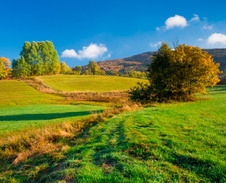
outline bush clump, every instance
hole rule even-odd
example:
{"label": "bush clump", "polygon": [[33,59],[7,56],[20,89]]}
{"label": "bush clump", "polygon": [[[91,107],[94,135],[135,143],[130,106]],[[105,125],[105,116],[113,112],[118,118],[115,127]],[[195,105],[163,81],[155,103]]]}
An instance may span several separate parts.
{"label": "bush clump", "polygon": [[216,85],[219,81],[219,75],[221,72],[219,69],[220,64],[214,62],[212,56],[198,47],[188,46],[184,44],[172,49],[165,42],[159,49],[155,54],[153,58],[152,62],[148,67],[148,72],[147,76],[150,83],[149,85],[140,84],[129,91],[132,100],[136,100],[148,102],[148,101],[153,100],[161,102],[169,101],[170,100],[187,101],[192,99],[196,93],[206,94],[206,87],[210,86],[212,87]]}

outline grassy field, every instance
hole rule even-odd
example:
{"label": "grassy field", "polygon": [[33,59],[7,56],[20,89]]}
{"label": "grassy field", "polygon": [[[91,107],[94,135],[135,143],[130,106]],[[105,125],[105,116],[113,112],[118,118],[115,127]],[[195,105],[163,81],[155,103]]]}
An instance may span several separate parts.
{"label": "grassy field", "polygon": [[134,86],[139,82],[148,82],[147,80],[141,79],[124,77],[110,76],[102,76],[94,75],[96,76],[81,75],[75,76],[77,75],[59,75],[55,76],[44,76],[38,77],[44,81],[44,83],[56,90],[71,92],[76,91],[92,91],[103,92],[112,91],[127,90]]}
{"label": "grassy field", "polygon": [[75,140],[74,145],[68,142],[70,146],[69,150],[59,158],[51,157],[47,155],[39,157],[34,157],[23,163],[16,165],[9,163],[0,168],[0,180],[19,182],[57,182],[61,180],[72,182],[221,182],[225,182],[226,174],[226,157],[225,153],[226,141],[225,135],[226,107],[226,86],[219,86],[212,89],[210,95],[201,100],[195,102],[164,104],[159,104],[154,107],[147,107],[143,109],[118,115],[101,123],[85,131],[80,137]]}
{"label": "grassy field", "polygon": [[104,108],[100,106],[79,104],[73,105],[65,105],[69,102],[64,100],[66,99],[60,96],[49,94],[45,94],[38,91],[33,88],[22,81],[10,80],[6,80],[4,81],[0,81],[0,136],[6,135],[18,130],[47,125],[49,124],[62,122],[68,120],[76,120],[88,116],[92,112],[100,110]]}
{"label": "grassy field", "polygon": [[64,98],[59,96],[41,93],[33,88],[22,81],[12,80],[2,80],[4,81],[0,81],[0,108],[3,107],[23,106],[24,105],[44,104],[58,103],[63,102]]}

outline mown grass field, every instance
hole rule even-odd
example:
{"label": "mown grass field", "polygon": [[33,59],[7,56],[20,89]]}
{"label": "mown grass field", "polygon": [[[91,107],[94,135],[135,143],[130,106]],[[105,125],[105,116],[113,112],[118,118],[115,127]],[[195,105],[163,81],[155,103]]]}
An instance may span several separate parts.
{"label": "mown grass field", "polygon": [[40,127],[50,124],[58,123],[64,121],[72,121],[86,117],[91,113],[94,112],[99,112],[99,111],[104,108],[100,106],[84,105],[80,104],[76,105],[60,105],[42,104],[38,104],[36,105],[32,105],[16,107],[6,108],[1,108],[0,113],[0,136],[3,136],[19,130],[31,128]]}
{"label": "mown grass field", "polygon": [[154,107],[148,107],[132,112],[120,114],[97,125],[84,131],[82,135],[75,139],[73,143],[65,141],[71,147],[60,158],[47,155],[35,157],[17,165],[13,165],[9,162],[0,167],[0,180],[19,182],[57,182],[62,180],[70,182],[176,182],[225,182],[226,174],[226,157],[225,153],[226,141],[225,133],[226,111],[226,86],[218,86],[210,90],[210,95],[204,97],[205,100],[201,100],[194,102],[163,104],[159,104]]}
{"label": "mown grass field", "polygon": [[66,105],[69,101],[65,101],[65,98],[60,96],[49,94],[45,94],[38,91],[33,88],[22,81],[10,80],[6,80],[4,81],[0,81],[0,136],[6,136],[12,132],[24,129],[44,126],[50,124],[57,123],[69,120],[73,121],[88,116],[90,113],[101,110],[104,108],[100,106],[82,104]]}
{"label": "mown grass field", "polygon": [[59,96],[41,93],[33,88],[22,81],[12,80],[3,80],[1,81],[0,82],[0,108],[5,107],[23,106],[25,105],[44,104],[51,104],[63,102],[64,98]]}
{"label": "mown grass field", "polygon": [[103,92],[114,91],[125,90],[129,90],[129,89],[137,84],[137,82],[142,82],[147,83],[148,81],[144,79],[130,78],[126,77],[108,76],[101,76],[96,75],[92,76],[86,75],[59,75],[55,76],[44,76],[38,77],[43,80],[45,84],[56,90],[71,92],[78,91],[82,91]]}

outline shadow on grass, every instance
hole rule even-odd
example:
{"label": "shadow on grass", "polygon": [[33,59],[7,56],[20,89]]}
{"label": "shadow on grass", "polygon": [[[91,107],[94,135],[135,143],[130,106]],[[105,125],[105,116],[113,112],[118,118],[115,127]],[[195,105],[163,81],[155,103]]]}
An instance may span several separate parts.
{"label": "shadow on grass", "polygon": [[[35,114],[28,114],[14,115],[0,116],[0,121],[18,121],[35,120],[49,120],[61,118],[74,117],[79,116],[83,116],[91,114],[91,112],[89,111],[81,111],[79,112],[73,112],[57,113],[53,113]],[[101,113],[101,110],[98,110],[98,113],[100,111]],[[93,112],[97,112],[97,111],[91,111]]]}

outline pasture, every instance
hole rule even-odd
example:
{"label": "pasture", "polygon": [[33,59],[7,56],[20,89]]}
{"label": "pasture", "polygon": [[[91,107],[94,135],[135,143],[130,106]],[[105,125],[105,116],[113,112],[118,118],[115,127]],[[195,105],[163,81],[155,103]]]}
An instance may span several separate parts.
{"label": "pasture", "polygon": [[0,82],[0,108],[5,107],[11,107],[28,105],[41,104],[51,104],[63,102],[64,98],[59,96],[48,94],[41,93],[33,88],[22,81],[12,80],[3,80],[1,81]]}
{"label": "pasture", "polygon": [[39,78],[43,80],[45,84],[56,90],[64,91],[68,92],[83,91],[100,92],[117,91],[128,90],[132,87],[134,87],[137,83],[138,82],[142,82],[147,83],[148,81],[144,79],[131,78],[127,77],[108,76],[92,75],[94,76],[84,75],[58,75],[54,76],[40,76]]}

